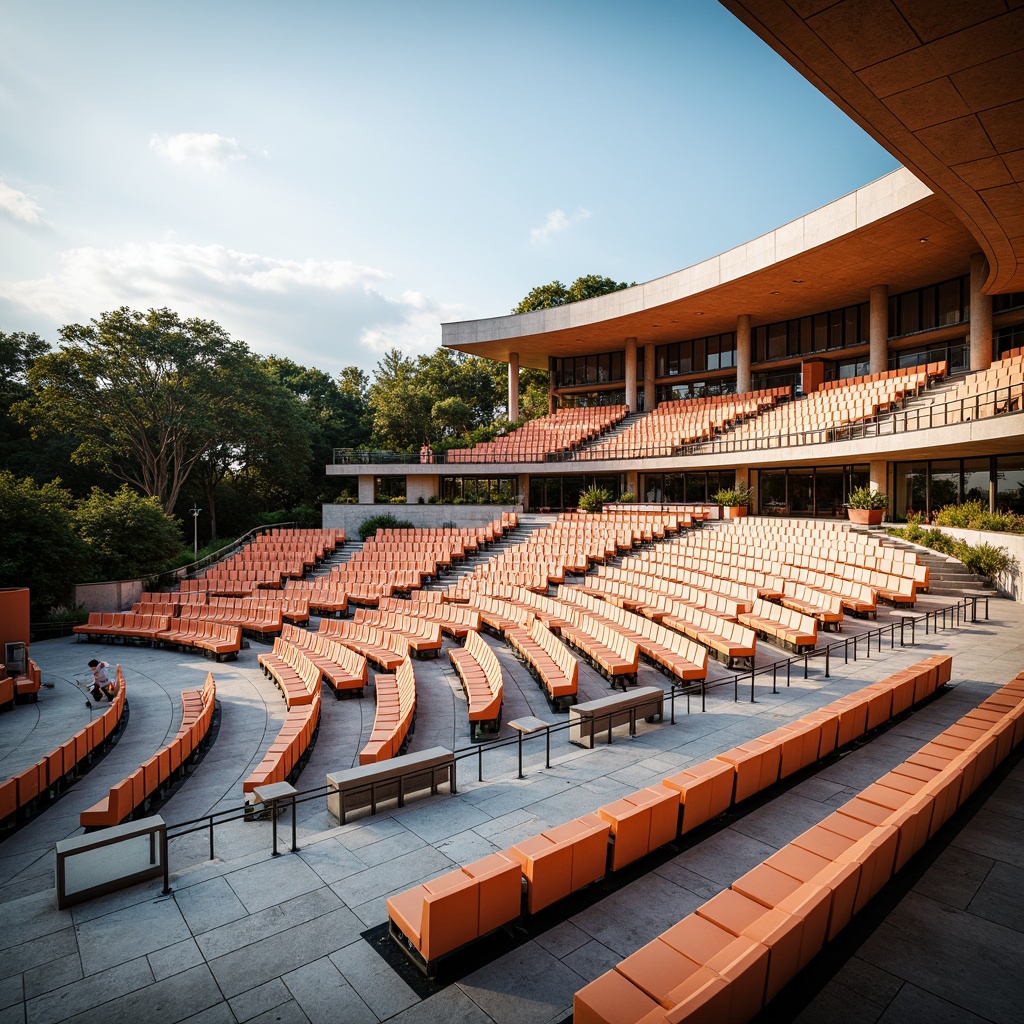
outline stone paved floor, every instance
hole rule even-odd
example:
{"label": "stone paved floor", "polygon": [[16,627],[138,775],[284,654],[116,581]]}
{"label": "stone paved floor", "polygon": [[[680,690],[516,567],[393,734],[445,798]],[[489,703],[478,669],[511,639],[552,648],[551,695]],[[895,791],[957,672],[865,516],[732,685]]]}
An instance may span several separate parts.
{"label": "stone paved floor", "polygon": [[[239,803],[241,785],[281,720],[284,705],[256,665],[257,643],[236,662],[219,665],[170,652],[53,641],[32,646],[48,684],[39,702],[0,717],[0,770],[10,775],[80,727],[91,713],[73,680],[92,656],[123,663],[132,715],[123,738],[99,764],[39,818],[0,845],[0,1022],[113,1021],[511,1021],[522,1024],[566,1019],[575,990],[656,935],[910,753],[1024,667],[1024,608],[997,600],[988,622],[918,638],[918,646],[832,664],[831,680],[816,666],[775,695],[759,683],[756,703],[732,701],[731,688],[712,690],[705,715],[679,713],[676,724],[641,724],[638,736],[586,751],[552,737],[552,767],[544,769],[542,744],[528,745],[526,779],[517,780],[514,749],[488,752],[483,783],[476,781],[475,762],[461,765],[458,794],[417,800],[337,828],[319,800],[299,809],[299,853],[270,858],[270,824],[237,822],[218,829],[216,859],[209,861],[205,835],[171,843],[172,895],[162,897],[159,885],[142,885],[62,912],[55,908],[52,843],[77,832],[77,813],[175,734],[180,708],[176,693],[215,672],[222,717],[219,735],[205,759],[159,813],[173,823]],[[423,1000],[360,934],[385,922],[387,896],[589,810],[940,650],[954,653],[953,685],[948,693],[874,739],[628,883],[607,887],[510,951]],[[827,982],[816,976],[788,1004],[807,1021],[834,1020],[1007,1019],[1008,1009],[1021,1004],[1021,797],[1024,786],[1019,765],[893,909]],[[421,702],[414,746],[466,746],[465,706],[446,658],[415,664]],[[301,782],[308,786],[352,763],[372,724],[373,701],[325,701],[322,731]],[[523,667],[498,645],[508,689],[505,720],[531,713],[555,721]],[[607,684],[586,668],[581,688],[587,697],[607,693]],[[645,667],[641,682],[661,679]]]}

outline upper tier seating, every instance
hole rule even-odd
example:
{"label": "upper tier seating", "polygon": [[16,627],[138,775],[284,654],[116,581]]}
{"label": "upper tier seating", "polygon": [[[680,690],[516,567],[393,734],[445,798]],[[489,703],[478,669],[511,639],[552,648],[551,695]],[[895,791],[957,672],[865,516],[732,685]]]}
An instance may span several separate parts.
{"label": "upper tier seating", "polygon": [[651,413],[630,424],[625,430],[590,448],[576,454],[575,459],[593,459],[661,457],[675,455],[679,446],[708,438],[767,409],[771,409],[779,399],[789,397],[792,389],[785,387],[753,392],[741,395],[723,395],[661,402]]}
{"label": "upper tier seating", "polygon": [[528,421],[507,435],[464,449],[450,449],[445,457],[447,463],[494,463],[543,462],[548,455],[567,453],[610,429],[629,413],[626,405],[569,408],[561,408],[551,415]]}

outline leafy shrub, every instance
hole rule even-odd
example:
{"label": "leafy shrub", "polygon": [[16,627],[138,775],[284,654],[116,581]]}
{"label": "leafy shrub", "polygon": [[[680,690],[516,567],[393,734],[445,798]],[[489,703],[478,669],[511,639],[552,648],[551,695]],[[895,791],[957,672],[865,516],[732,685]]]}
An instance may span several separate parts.
{"label": "leafy shrub", "polygon": [[636,500],[636,494],[630,491],[626,491],[620,495],[618,501],[621,503],[634,503]]}
{"label": "leafy shrub", "polygon": [[390,513],[382,513],[371,517],[360,523],[358,530],[360,537],[364,541],[375,534],[378,529],[401,529],[412,528],[414,524],[408,521],[399,519]]}
{"label": "leafy shrub", "polygon": [[601,511],[604,503],[610,502],[612,498],[610,492],[603,488],[593,486],[581,494],[578,502],[579,508],[587,512],[596,513]]}
{"label": "leafy shrub", "polygon": [[856,509],[871,510],[888,509],[888,496],[881,491],[873,490],[867,485],[857,488],[850,493],[847,503],[848,507]]}
{"label": "leafy shrub", "polygon": [[1024,517],[1008,511],[991,513],[986,505],[977,499],[958,505],[947,505],[935,514],[935,524],[949,527],[996,532],[1024,533]]}
{"label": "leafy shrub", "polygon": [[748,487],[741,485],[720,490],[712,496],[712,500],[725,507],[742,507],[750,504],[753,497],[753,491]]}
{"label": "leafy shrub", "polygon": [[46,622],[61,623],[65,622],[76,623],[84,623],[88,618],[88,613],[84,604],[73,604],[69,605],[59,605],[51,607],[46,617]]}
{"label": "leafy shrub", "polygon": [[957,556],[970,571],[990,579],[994,579],[1011,568],[1014,561],[1005,548],[996,546],[986,543],[975,545],[964,545],[965,550]]}

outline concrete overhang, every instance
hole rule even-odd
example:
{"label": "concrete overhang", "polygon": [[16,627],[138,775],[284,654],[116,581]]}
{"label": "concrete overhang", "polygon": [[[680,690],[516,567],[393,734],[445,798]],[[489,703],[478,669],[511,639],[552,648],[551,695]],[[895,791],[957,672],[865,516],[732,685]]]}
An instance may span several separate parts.
{"label": "concrete overhang", "polygon": [[520,365],[547,370],[548,358],[622,350],[626,338],[658,344],[734,331],[738,314],[749,314],[755,326],[867,301],[871,285],[887,284],[892,295],[966,273],[971,254],[980,250],[977,242],[955,214],[909,171],[901,169],[743,245],[662,278],[599,297],[546,310],[442,325],[442,342],[445,346],[502,362],[518,352]]}
{"label": "concrete overhang", "polygon": [[730,11],[951,206],[971,232],[990,263],[985,291],[995,294],[1024,290],[1024,6],[1015,0],[719,0]]}

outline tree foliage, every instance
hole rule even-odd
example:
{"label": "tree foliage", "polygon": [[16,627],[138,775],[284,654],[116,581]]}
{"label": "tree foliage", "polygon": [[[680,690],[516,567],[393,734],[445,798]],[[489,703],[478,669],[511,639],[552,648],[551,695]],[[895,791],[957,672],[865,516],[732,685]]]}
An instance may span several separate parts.
{"label": "tree foliage", "polygon": [[84,325],[74,324],[61,328],[62,348],[37,358],[27,373],[33,396],[18,406],[37,436],[48,431],[73,435],[79,441],[71,456],[78,464],[95,465],[147,495],[158,497],[164,508],[171,511],[195,464],[221,442],[243,395],[237,387],[237,374],[250,354],[243,343],[231,341],[217,323],[193,318],[183,320],[166,308],[142,313],[122,307]]}
{"label": "tree foliage", "polygon": [[74,584],[84,578],[89,568],[88,549],[74,528],[74,506],[72,494],[55,481],[38,486],[31,478],[18,478],[7,470],[0,470],[0,521],[3,525],[0,535],[0,587],[29,587],[33,614],[38,615],[53,606],[70,601]]}
{"label": "tree foliage", "polygon": [[155,572],[182,549],[181,523],[175,518],[166,514],[156,496],[144,497],[124,483],[113,496],[95,487],[88,497],[78,502],[73,513],[74,526],[89,549],[90,567],[86,578],[94,580],[116,580],[137,578]]}
{"label": "tree foliage", "polygon": [[616,282],[610,278],[592,274],[579,277],[567,287],[557,279],[547,284],[534,287],[511,311],[514,314],[556,307],[606,294],[633,286],[624,282]]}

